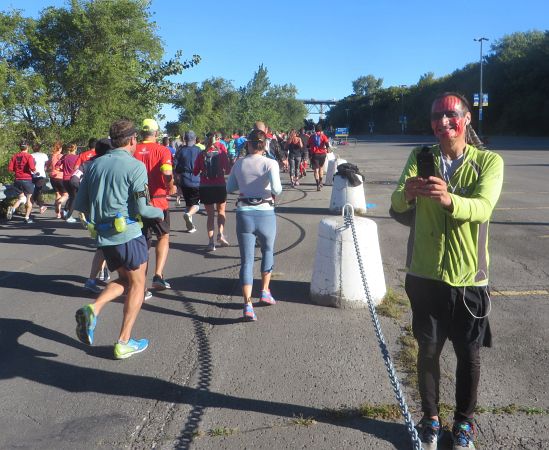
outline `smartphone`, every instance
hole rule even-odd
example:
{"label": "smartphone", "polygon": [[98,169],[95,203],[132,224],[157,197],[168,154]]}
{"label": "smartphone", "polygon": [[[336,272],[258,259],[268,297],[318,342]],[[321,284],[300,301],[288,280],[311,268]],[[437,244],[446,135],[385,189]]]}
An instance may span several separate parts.
{"label": "smartphone", "polygon": [[429,147],[424,146],[421,151],[417,154],[417,158],[418,176],[426,180],[429,176],[435,176],[435,169],[434,156]]}

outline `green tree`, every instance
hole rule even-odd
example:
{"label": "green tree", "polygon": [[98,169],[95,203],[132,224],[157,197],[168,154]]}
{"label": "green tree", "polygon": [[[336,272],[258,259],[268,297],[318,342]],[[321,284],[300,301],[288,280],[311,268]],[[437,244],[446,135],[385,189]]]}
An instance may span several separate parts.
{"label": "green tree", "polygon": [[354,94],[358,96],[373,96],[381,89],[383,82],[383,78],[376,78],[374,75],[370,74],[369,75],[360,77],[352,82],[352,86]]}

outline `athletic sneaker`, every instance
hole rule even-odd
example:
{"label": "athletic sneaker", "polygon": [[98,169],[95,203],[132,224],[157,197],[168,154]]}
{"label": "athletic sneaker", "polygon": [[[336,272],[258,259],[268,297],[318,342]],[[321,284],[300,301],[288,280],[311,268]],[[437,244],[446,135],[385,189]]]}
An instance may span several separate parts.
{"label": "athletic sneaker", "polygon": [[144,293],[144,301],[146,301],[150,300],[153,296],[152,292],[148,290],[147,289]]}
{"label": "athletic sneaker", "polygon": [[24,220],[26,224],[30,224],[34,223],[34,220],[33,219],[29,217],[30,218],[25,218]]}
{"label": "athletic sneaker", "polygon": [[453,428],[452,432],[453,438],[453,450],[475,449],[474,442],[473,444],[475,432],[474,427],[472,423],[468,421],[462,421],[460,422],[455,422]]}
{"label": "athletic sneaker", "polygon": [[171,285],[159,275],[154,275],[153,278],[152,285],[155,289],[159,290],[170,289]]}
{"label": "athletic sneaker", "polygon": [[257,317],[254,311],[252,304],[246,303],[244,306],[243,312],[243,316],[245,321],[256,321]]}
{"label": "athletic sneaker", "polygon": [[186,224],[187,230],[187,231],[192,233],[192,232],[196,231],[196,229],[192,221],[192,216],[186,212],[183,215],[184,220]]}
{"label": "athletic sneaker", "polygon": [[139,353],[143,351],[147,348],[149,343],[147,339],[134,340],[130,338],[126,344],[118,342],[114,345],[114,355],[115,359],[125,359],[130,357],[135,354]]}
{"label": "athletic sneaker", "polygon": [[85,281],[84,289],[91,292],[95,294],[97,294],[101,293],[101,289],[97,284],[96,280],[94,279],[89,279]]}
{"label": "athletic sneaker", "polygon": [[40,210],[40,214],[42,214],[47,210],[47,206],[41,206],[39,212]]}
{"label": "athletic sneaker", "polygon": [[417,426],[418,434],[422,444],[422,448],[425,450],[436,450],[438,445],[438,441],[442,438],[443,432],[442,428],[439,421],[425,417],[424,417]]}
{"label": "athletic sneaker", "polygon": [[261,293],[259,302],[268,305],[275,305],[276,303],[275,299],[272,296],[270,290],[262,290]]}
{"label": "athletic sneaker", "polygon": [[206,249],[207,252],[211,252],[216,250],[216,248],[214,243],[213,241],[209,243]]}
{"label": "athletic sneaker", "polygon": [[74,217],[70,216],[72,217],[68,217],[66,220],[67,223],[76,223],[77,221]]}
{"label": "athletic sneaker", "polygon": [[102,270],[100,270],[97,279],[98,277],[98,280],[105,282],[109,281],[111,277],[107,267],[106,267]]}
{"label": "athletic sneaker", "polygon": [[76,330],[76,334],[79,340],[83,343],[89,345],[93,345],[94,334],[94,330],[96,326],[97,318],[94,313],[93,305],[90,304],[83,307],[76,311],[75,318],[77,323]]}
{"label": "athletic sneaker", "polygon": [[221,247],[227,247],[230,245],[224,235],[220,234],[218,234],[217,239],[217,244]]}
{"label": "athletic sneaker", "polygon": [[15,210],[13,206],[8,206],[6,214],[6,218],[7,220],[11,220],[13,216],[13,214]]}

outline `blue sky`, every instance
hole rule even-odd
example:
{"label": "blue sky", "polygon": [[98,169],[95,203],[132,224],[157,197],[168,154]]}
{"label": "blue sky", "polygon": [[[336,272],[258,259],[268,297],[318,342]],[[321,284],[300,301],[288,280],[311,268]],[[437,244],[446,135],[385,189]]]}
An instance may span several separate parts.
{"label": "blue sky", "polygon": [[[294,84],[298,90],[298,98],[340,99],[352,93],[352,81],[363,75],[371,74],[384,80],[383,87],[416,84],[422,74],[433,72],[438,78],[479,59],[480,46],[473,38],[486,37],[491,40],[483,45],[486,54],[490,44],[508,34],[533,30],[549,30],[549,0],[525,0],[518,2],[502,0],[466,0],[449,2],[426,0],[407,1],[393,0],[344,0],[337,2],[325,0],[269,1],[234,0],[227,2],[152,0],[150,9],[158,26],[158,34],[165,44],[166,57],[170,57],[180,48],[186,58],[195,53],[201,55],[202,62],[176,79],[181,82],[202,81],[211,77],[222,77],[233,82],[236,87],[245,85],[261,63],[267,67],[272,84]],[[65,0],[0,0],[0,10],[21,9],[28,16],[36,16],[45,6],[63,6],[69,3]],[[176,112],[165,110],[168,120],[176,120]]]}

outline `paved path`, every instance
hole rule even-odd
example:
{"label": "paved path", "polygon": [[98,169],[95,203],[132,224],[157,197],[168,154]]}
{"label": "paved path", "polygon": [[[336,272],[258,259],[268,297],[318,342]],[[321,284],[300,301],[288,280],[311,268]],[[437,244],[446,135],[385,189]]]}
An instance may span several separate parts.
{"label": "paved path", "polygon": [[[157,293],[143,308],[133,334],[151,339],[148,351],[125,361],[113,361],[111,354],[121,319],[122,303],[110,304],[100,318],[94,347],[85,347],[74,338],[74,310],[92,299],[82,289],[94,253],[84,229],[55,220],[50,210],[27,227],[19,216],[0,227],[0,448],[87,449],[91,448],[310,449],[360,448],[401,449],[411,448],[402,420],[369,419],[343,412],[365,405],[390,405],[395,403],[377,345],[367,310],[339,310],[311,305],[308,298],[319,220],[328,214],[330,187],[317,194],[310,173],[299,190],[285,187],[278,210],[277,254],[272,290],[279,302],[275,307],[257,307],[258,323],[242,323],[238,281],[239,257],[236,245],[206,255],[205,216],[197,217],[198,233],[185,234],[180,208],[174,208],[172,242],[166,275],[174,289]],[[492,323],[497,347],[482,352],[483,366],[479,404],[487,409],[514,404],[531,412],[549,408],[548,381],[548,291],[549,209],[547,178],[549,147],[545,141],[493,140],[493,148],[500,148],[506,163],[504,192],[493,218],[491,247],[493,300]],[[368,214],[378,224],[387,286],[402,293],[404,255],[407,229],[388,218],[389,196],[412,145],[421,138],[392,140],[378,140],[340,148],[338,152],[361,168],[366,177],[366,201],[375,205]],[[529,415],[511,410],[511,414],[489,412],[478,415],[481,448],[515,448],[536,449],[549,448],[548,415]],[[392,356],[398,353],[408,314],[400,321],[382,317],[381,322]],[[443,401],[452,404],[453,358],[448,350],[444,355]],[[233,203],[229,204],[228,239],[235,244]],[[412,409],[417,410],[414,387],[404,386]]]}

